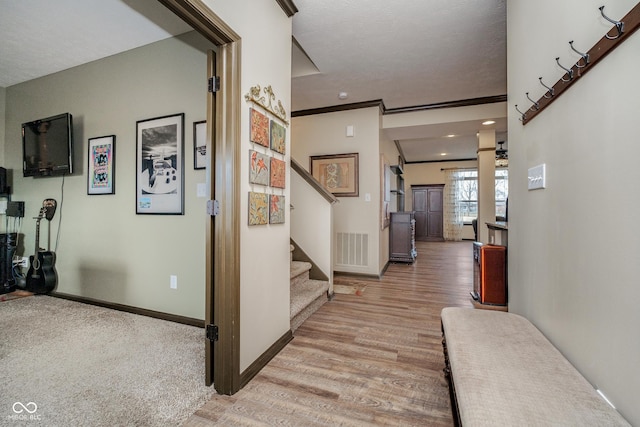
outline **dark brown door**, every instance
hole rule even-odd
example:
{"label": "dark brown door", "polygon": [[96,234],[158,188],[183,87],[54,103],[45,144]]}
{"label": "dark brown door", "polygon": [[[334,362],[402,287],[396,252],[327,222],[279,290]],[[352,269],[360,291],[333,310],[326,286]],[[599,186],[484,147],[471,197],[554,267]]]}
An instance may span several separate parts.
{"label": "dark brown door", "polygon": [[413,211],[415,212],[416,228],[416,240],[427,241],[439,241],[443,240],[443,194],[444,184],[435,185],[412,186]]}

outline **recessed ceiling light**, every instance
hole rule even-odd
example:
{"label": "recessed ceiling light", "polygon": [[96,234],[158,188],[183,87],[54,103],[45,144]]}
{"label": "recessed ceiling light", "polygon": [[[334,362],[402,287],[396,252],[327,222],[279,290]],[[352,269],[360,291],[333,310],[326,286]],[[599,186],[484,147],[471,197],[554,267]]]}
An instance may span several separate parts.
{"label": "recessed ceiling light", "polygon": [[455,134],[449,134],[445,136],[448,138],[452,138],[456,136]]}
{"label": "recessed ceiling light", "polygon": [[343,100],[348,98],[348,93],[344,92],[340,92],[338,96],[339,99]]}
{"label": "recessed ceiling light", "polygon": [[485,126],[494,124],[497,123],[493,120],[488,120],[484,122],[483,121],[482,125],[486,125]]}
{"label": "recessed ceiling light", "polygon": [[441,156],[445,156],[448,154],[446,153],[440,153]]}

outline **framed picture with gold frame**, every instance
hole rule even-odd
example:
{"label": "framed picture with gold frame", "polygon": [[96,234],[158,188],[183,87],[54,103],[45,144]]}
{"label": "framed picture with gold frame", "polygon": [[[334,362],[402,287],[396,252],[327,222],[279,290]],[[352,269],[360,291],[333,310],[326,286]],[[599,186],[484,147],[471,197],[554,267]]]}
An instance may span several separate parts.
{"label": "framed picture with gold frame", "polygon": [[359,197],[359,184],[358,153],[349,153],[345,154],[323,155],[310,157],[310,167],[312,176],[331,193],[335,196],[344,197]]}

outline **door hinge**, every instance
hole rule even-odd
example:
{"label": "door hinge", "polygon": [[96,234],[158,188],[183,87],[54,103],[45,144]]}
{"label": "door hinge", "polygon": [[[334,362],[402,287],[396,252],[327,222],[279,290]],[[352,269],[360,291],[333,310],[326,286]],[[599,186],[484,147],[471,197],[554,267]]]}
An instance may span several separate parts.
{"label": "door hinge", "polygon": [[208,324],[206,327],[206,337],[209,341],[213,342],[218,341],[218,325]]}
{"label": "door hinge", "polygon": [[207,214],[211,216],[215,216],[219,215],[220,211],[220,206],[218,201],[216,200],[208,200],[207,203]]}
{"label": "door hinge", "polygon": [[208,80],[208,92],[210,92],[214,93],[219,91],[220,89],[220,78],[217,76],[213,76],[215,77],[210,77]]}

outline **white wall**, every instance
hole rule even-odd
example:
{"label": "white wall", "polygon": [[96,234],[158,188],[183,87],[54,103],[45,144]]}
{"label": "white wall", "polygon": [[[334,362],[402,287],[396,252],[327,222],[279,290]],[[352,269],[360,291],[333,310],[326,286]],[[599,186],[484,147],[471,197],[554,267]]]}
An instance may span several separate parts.
{"label": "white wall", "polygon": [[[6,120],[5,167],[13,170],[13,199],[27,202],[23,229],[26,256],[34,252],[34,221],[44,198],[52,197],[58,200],[59,206],[51,225],[52,247],[55,241],[59,219],[61,224],[56,266],[59,277],[58,291],[65,293],[200,319],[204,319],[204,257],[205,201],[196,197],[196,184],[205,181],[205,171],[193,169],[192,122],[205,119],[206,93],[203,89],[206,78],[206,49],[210,44],[193,32],[184,37],[169,39],[121,54],[7,88],[6,93]],[[175,113],[185,113],[184,168],[185,190],[185,215],[135,215],[136,162],[136,121]],[[75,166],[74,174],[63,179],[59,177],[40,178],[22,177],[21,123],[57,114],[70,111],[74,119]],[[87,196],[87,139],[111,134],[116,135],[115,195]],[[178,276],[178,289],[172,290],[169,285],[169,275]],[[41,246],[46,246],[46,220],[42,225]]]}
{"label": "white wall", "polygon": [[[383,164],[388,164],[389,166],[398,165],[399,161],[399,153],[394,142],[384,135],[384,133],[380,132],[380,154],[383,160]],[[379,257],[379,266],[383,270],[389,260],[389,225],[381,230],[380,234],[379,243],[380,250]],[[389,212],[396,212],[398,204],[397,199],[397,193],[392,193],[388,205]],[[392,171],[390,174],[390,189],[397,190],[397,176]],[[380,190],[381,198],[384,199],[384,185],[382,185],[384,179],[384,175],[381,179],[381,186]],[[381,208],[379,213],[381,224],[385,215]]]}
{"label": "white wall", "polygon": [[[251,104],[243,100],[241,111],[241,150],[242,167],[240,172],[241,182],[241,225],[240,252],[241,256],[240,323],[240,367],[242,372],[278,339],[290,330],[289,311],[289,258],[290,214],[289,210],[290,178],[287,167],[286,190],[267,189],[249,185],[249,152],[254,146],[249,140],[249,109]],[[246,94],[252,86],[259,85],[263,88],[271,85],[276,97],[274,103],[280,100],[288,114],[290,113],[291,83],[291,20],[274,0],[205,0],[204,2],[241,37],[241,94]],[[286,224],[248,227],[248,191],[264,192],[284,195],[286,199]],[[278,158],[289,161],[291,126],[287,130],[287,154]]]}
{"label": "white wall", "polygon": [[[603,3],[592,0],[567,0],[560,6],[553,0],[530,1],[514,0],[508,4],[509,175],[510,180],[509,241],[509,310],[526,316],[541,330],[594,386],[602,390],[631,424],[640,426],[640,409],[638,405],[640,345],[638,330],[640,323],[640,261],[640,224],[637,213],[640,208],[638,193],[640,148],[637,123],[640,110],[637,70],[640,65],[640,33],[634,34],[592,69],[550,106],[524,127],[519,121],[514,104],[524,110],[528,105],[524,92],[530,91],[534,100],[543,94],[537,78],[543,75],[548,85],[555,82],[562,76],[553,59],[560,55],[566,65],[578,59],[566,42],[573,39],[577,48],[588,50],[613,26],[601,18],[598,8]],[[527,192],[527,168],[546,163],[547,189]],[[605,13],[616,19],[623,17],[637,2],[621,0],[606,5]]]}
{"label": "white wall", "polygon": [[[360,109],[307,116],[295,117],[292,122],[292,156],[309,171],[310,156],[349,153],[359,153],[359,197],[339,197],[340,203],[334,204],[334,233],[342,232],[351,233],[364,233],[369,235],[368,265],[364,267],[359,266],[339,267],[334,264],[335,271],[343,271],[362,274],[378,275],[381,270],[379,251],[380,231],[380,152],[379,143],[380,115],[378,106]],[[348,125],[354,126],[354,137],[347,137],[345,130]],[[371,201],[366,200],[368,194]]]}
{"label": "white wall", "polygon": [[294,207],[291,211],[291,237],[295,242],[314,262],[318,267],[329,279],[331,293],[333,282],[332,244],[333,226],[333,205],[329,202],[308,183],[304,178],[294,171],[291,172],[291,203]]}

